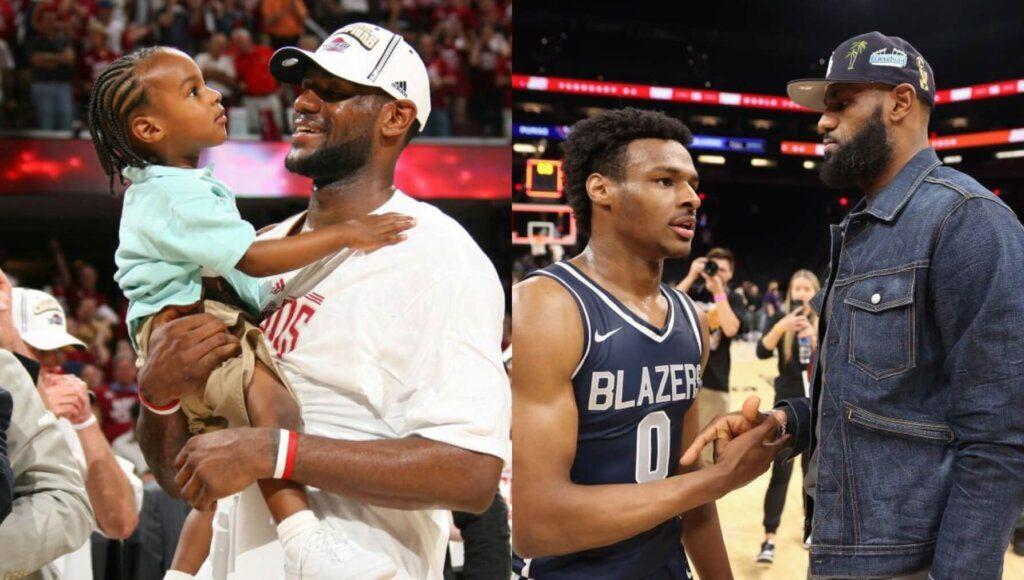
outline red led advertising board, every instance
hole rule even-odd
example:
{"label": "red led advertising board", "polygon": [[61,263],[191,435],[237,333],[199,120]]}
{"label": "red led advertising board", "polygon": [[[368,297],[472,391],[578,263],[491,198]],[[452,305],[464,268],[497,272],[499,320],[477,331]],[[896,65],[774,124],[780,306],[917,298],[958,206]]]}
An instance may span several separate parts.
{"label": "red led advertising board", "polygon": [[[511,198],[512,180],[509,170],[510,152],[507,144],[466,144],[446,142],[414,142],[403,152],[396,169],[396,186],[418,199],[462,199],[501,200]],[[75,193],[100,194],[108,192],[108,179],[103,173],[89,140],[0,139],[0,194]],[[213,162],[216,176],[227,184],[241,197],[309,197],[312,188],[310,180],[290,173],[284,167],[284,160],[291,146],[285,142],[246,142],[230,141],[223,145],[206,151],[200,161],[201,167]]]}

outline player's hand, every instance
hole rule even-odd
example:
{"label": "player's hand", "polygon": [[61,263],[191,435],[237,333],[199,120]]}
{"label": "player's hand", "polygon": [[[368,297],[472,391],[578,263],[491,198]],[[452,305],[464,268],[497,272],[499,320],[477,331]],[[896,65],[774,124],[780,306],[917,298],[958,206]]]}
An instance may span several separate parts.
{"label": "player's hand", "polygon": [[149,340],[147,358],[138,375],[138,385],[143,398],[157,405],[166,404],[180,398],[184,395],[197,392],[204,386],[211,372],[224,361],[240,352],[238,339],[229,333],[221,321],[209,314],[197,314],[184,316],[180,310],[166,309],[157,315],[163,324],[155,326]]}
{"label": "player's hand", "polygon": [[715,469],[726,470],[726,488],[731,491],[745,485],[767,470],[778,453],[789,443],[791,436],[786,434],[776,439],[776,434],[780,423],[774,415],[768,415],[760,425],[733,439],[723,451],[716,461]]}
{"label": "player's hand", "polygon": [[757,427],[766,419],[767,415],[759,412],[759,397],[753,396],[747,398],[740,411],[717,416],[704,427],[681,457],[680,462],[681,466],[690,467],[697,462],[704,447],[710,444],[714,446],[715,464],[733,439]]}
{"label": "player's hand", "polygon": [[390,245],[396,244],[406,239],[406,235],[402,233],[415,225],[415,219],[398,213],[388,213],[380,215],[370,214],[344,223],[336,226],[340,235],[345,241],[346,246],[354,249],[367,251]]}
{"label": "player's hand", "polygon": [[178,470],[175,480],[181,492],[181,496],[195,508],[203,511],[212,509],[217,500],[242,491],[258,479],[272,477],[279,435],[275,429],[249,427],[227,429],[195,436],[190,439],[179,453],[175,461],[175,466]]}

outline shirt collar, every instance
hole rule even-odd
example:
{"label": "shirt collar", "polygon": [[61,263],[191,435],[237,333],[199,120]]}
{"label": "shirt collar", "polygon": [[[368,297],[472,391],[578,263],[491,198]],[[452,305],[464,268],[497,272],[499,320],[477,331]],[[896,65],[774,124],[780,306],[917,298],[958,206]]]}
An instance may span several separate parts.
{"label": "shirt collar", "polygon": [[888,184],[867,201],[863,200],[854,208],[851,216],[862,211],[869,214],[882,221],[891,222],[907,203],[922,181],[931,171],[941,163],[934,149],[928,147],[917,153],[897,174]]}
{"label": "shirt collar", "polygon": [[210,163],[204,167],[192,169],[152,164],[141,168],[128,166],[122,170],[122,175],[133,183],[140,183],[152,178],[166,176],[174,176],[193,175],[199,178],[211,177],[214,169],[214,164]]}

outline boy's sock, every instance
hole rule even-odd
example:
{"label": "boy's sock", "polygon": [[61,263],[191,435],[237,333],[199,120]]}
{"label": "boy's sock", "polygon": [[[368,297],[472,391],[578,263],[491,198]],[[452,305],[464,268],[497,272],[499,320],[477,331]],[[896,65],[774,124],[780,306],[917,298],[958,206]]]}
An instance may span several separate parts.
{"label": "boy's sock", "polygon": [[289,551],[290,546],[296,538],[302,537],[318,528],[320,522],[312,511],[307,509],[298,512],[287,518],[277,525],[277,530],[278,536],[281,543],[286,552]]}

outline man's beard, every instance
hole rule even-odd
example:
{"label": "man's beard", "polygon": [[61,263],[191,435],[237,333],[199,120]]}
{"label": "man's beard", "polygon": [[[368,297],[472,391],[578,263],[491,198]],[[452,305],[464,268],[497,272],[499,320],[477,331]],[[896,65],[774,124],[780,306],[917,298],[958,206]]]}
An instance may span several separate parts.
{"label": "man's beard", "polygon": [[288,171],[313,179],[314,185],[319,188],[325,185],[343,180],[358,172],[367,164],[370,154],[372,144],[368,131],[344,142],[322,146],[306,156],[300,157],[287,156],[285,160],[285,166]]}
{"label": "man's beard", "polygon": [[842,188],[871,183],[889,164],[892,154],[892,146],[888,138],[885,125],[882,119],[882,108],[879,106],[864,128],[847,143],[839,145],[833,154],[821,164],[820,177],[825,184],[832,187]]}

